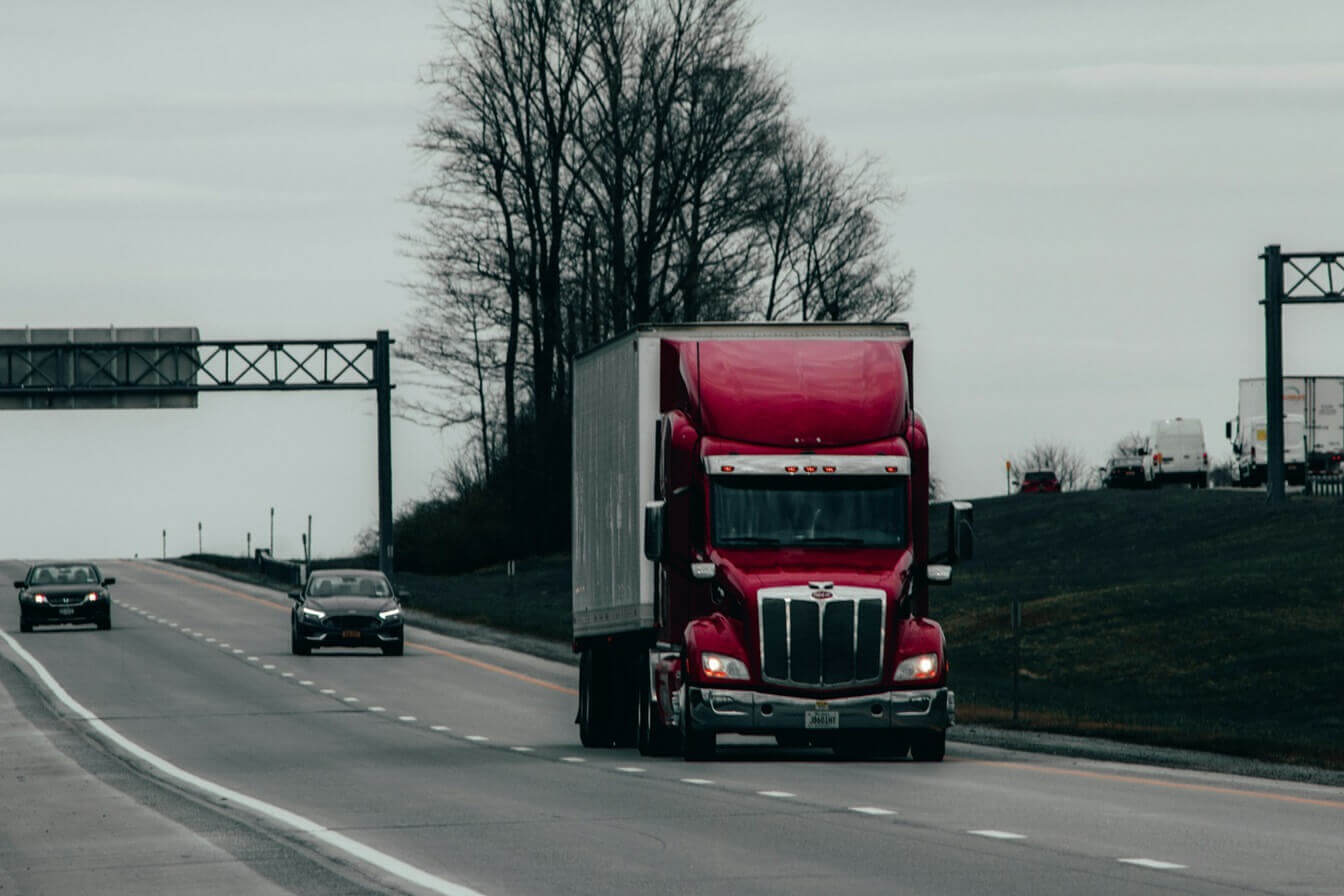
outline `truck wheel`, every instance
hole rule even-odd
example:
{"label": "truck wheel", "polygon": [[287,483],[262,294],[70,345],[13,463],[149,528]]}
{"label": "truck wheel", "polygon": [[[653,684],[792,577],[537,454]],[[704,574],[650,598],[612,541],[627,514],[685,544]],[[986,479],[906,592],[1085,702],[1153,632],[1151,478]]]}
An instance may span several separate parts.
{"label": "truck wheel", "polygon": [[945,744],[946,732],[942,729],[923,729],[910,732],[910,745],[912,758],[918,762],[939,762],[943,760],[945,753]]}
{"label": "truck wheel", "polygon": [[604,748],[612,746],[608,713],[605,699],[607,692],[604,670],[593,668],[602,666],[591,647],[583,651],[580,658],[579,719],[581,744],[588,748]]}
{"label": "truck wheel", "polygon": [[676,732],[660,723],[652,699],[646,671],[641,678],[642,684],[637,690],[637,746],[641,755],[650,756],[661,756],[674,755],[676,751]]}
{"label": "truck wheel", "polygon": [[716,737],[714,733],[701,731],[696,728],[690,712],[688,688],[683,683],[682,692],[682,707],[681,742],[683,758],[687,761],[708,761],[714,759],[716,748]]}

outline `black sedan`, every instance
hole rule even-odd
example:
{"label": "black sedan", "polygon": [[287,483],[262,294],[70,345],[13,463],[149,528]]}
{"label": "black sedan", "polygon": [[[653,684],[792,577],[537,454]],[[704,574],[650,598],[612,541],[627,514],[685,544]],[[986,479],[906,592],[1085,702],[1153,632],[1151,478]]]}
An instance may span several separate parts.
{"label": "black sedan", "polygon": [[110,629],[110,596],[107,588],[116,582],[114,578],[103,578],[95,564],[81,562],[48,562],[31,566],[24,580],[13,582],[19,591],[20,632],[31,632],[36,625],[96,624],[100,630]]}
{"label": "black sedan", "polygon": [[381,572],[361,570],[325,570],[312,573],[304,589],[289,592],[295,603],[291,616],[291,649],[293,654],[305,656],[318,647],[379,647],[386,655],[402,655],[404,651],[404,628],[401,607],[387,578]]}

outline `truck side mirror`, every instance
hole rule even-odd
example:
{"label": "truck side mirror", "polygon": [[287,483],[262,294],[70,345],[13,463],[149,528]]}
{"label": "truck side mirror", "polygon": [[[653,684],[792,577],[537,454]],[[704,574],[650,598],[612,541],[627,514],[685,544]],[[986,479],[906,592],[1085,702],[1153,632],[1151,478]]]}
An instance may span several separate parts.
{"label": "truck side mirror", "polygon": [[947,528],[947,554],[949,564],[972,560],[974,555],[973,503],[965,501],[952,501],[949,505]]}
{"label": "truck side mirror", "polygon": [[926,569],[926,578],[928,583],[932,585],[945,585],[950,583],[952,572],[951,566],[945,565],[929,564]]}
{"label": "truck side mirror", "polygon": [[644,509],[644,554],[647,559],[661,563],[665,555],[666,536],[664,523],[665,519],[665,502],[660,500],[647,503]]}

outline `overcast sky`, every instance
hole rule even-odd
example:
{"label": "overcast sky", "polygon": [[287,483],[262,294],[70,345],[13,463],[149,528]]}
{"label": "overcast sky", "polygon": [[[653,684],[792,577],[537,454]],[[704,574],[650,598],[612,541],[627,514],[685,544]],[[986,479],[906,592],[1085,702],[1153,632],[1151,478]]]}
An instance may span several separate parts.
{"label": "overcast sky", "polygon": [[[1344,195],[1344,6],[1337,4],[1023,2],[1018,4],[760,1],[756,42],[789,77],[797,113],[845,154],[876,153],[906,198],[888,219],[903,262],[915,270],[916,403],[930,425],[936,475],[960,498],[1003,492],[1003,460],[1041,439],[1068,443],[1101,465],[1116,438],[1161,416],[1201,417],[1212,457],[1229,455],[1221,424],[1235,413],[1236,379],[1263,374],[1260,250],[1275,241],[1288,250],[1344,249],[1339,199]],[[410,143],[430,100],[416,72],[440,51],[435,2],[56,3],[8,0],[0,35],[0,326],[199,326],[203,338],[371,337],[379,327],[401,333],[412,309],[398,237],[415,226],[404,197],[426,174]],[[264,545],[275,506],[277,552],[295,553],[309,512],[318,554],[342,554],[377,516],[372,395],[206,395],[192,411],[1,412],[5,513],[0,516],[0,556],[159,554],[164,529],[170,554],[196,550],[198,521],[206,550],[242,553],[247,532]],[[1284,319],[1286,371],[1344,375],[1344,308],[1291,308]],[[395,503],[428,495],[457,440],[401,421],[394,424]]]}

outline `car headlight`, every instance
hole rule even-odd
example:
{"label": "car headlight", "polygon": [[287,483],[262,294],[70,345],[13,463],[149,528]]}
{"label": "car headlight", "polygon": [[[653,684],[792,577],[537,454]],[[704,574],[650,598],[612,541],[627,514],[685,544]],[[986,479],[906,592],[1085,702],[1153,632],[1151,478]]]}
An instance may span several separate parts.
{"label": "car headlight", "polygon": [[318,609],[307,607],[303,607],[301,610],[301,614],[305,617],[315,620],[320,620],[325,618],[327,614],[323,611]]}
{"label": "car headlight", "polygon": [[723,655],[712,653],[701,653],[701,660],[702,672],[706,678],[719,679],[748,680],[750,676],[746,664],[738,659]]}
{"label": "car headlight", "polygon": [[47,598],[45,594],[37,593],[31,596],[34,602],[39,604],[43,604],[47,603]]}
{"label": "car headlight", "polygon": [[401,608],[392,608],[378,613],[379,618],[385,621],[390,621],[399,619],[401,615]]}
{"label": "car headlight", "polygon": [[89,592],[85,597],[86,600],[93,601],[97,601],[100,597],[97,592]]}
{"label": "car headlight", "polygon": [[927,653],[906,658],[898,664],[894,676],[894,681],[919,681],[937,679],[940,664],[937,653]]}

